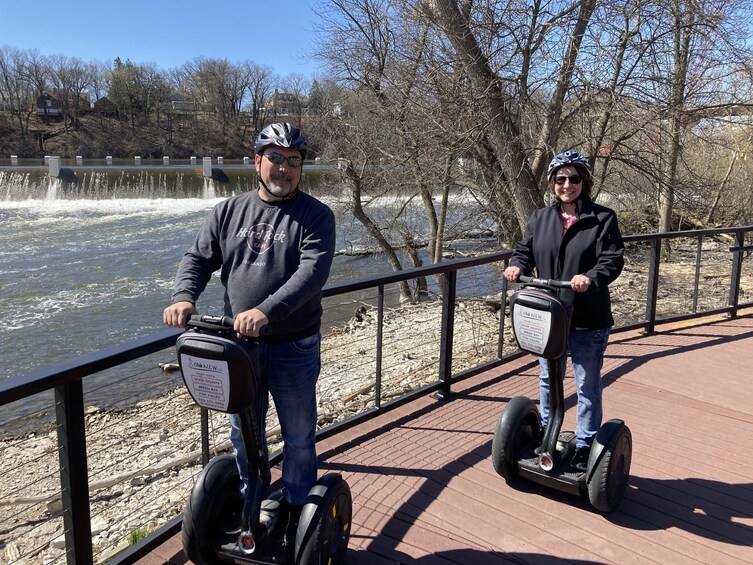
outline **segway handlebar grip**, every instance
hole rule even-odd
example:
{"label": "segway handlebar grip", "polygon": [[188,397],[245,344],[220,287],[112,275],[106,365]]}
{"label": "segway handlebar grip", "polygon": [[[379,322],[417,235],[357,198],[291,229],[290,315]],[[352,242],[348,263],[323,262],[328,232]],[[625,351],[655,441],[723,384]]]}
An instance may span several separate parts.
{"label": "segway handlebar grip", "polygon": [[[230,316],[217,316],[202,314],[194,314],[189,317],[187,325],[190,327],[198,327],[206,329],[212,329],[216,330],[220,329],[225,330],[232,330],[235,322],[235,318]],[[273,331],[269,325],[266,325],[261,328],[260,333],[261,336],[267,336],[272,335]]]}
{"label": "segway handlebar grip", "polygon": [[234,320],[232,317],[226,316],[217,316],[202,314],[193,314],[188,318],[187,326],[213,330],[230,330],[233,328]]}
{"label": "segway handlebar grip", "polygon": [[551,279],[542,279],[523,275],[519,275],[519,280],[521,283],[530,284],[536,286],[546,287],[561,288],[571,288],[571,281],[563,281]]}
{"label": "segway handlebar grip", "polygon": [[[269,325],[265,325],[260,329],[259,336],[267,336],[272,335],[273,331]],[[227,325],[231,328],[234,326],[235,319],[233,317],[223,316],[223,319]]]}

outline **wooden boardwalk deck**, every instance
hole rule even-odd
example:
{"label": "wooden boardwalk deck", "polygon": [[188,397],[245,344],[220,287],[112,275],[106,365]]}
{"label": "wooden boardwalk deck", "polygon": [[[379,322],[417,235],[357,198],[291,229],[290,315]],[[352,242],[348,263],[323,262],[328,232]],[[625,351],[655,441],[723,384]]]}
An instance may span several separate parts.
{"label": "wooden boardwalk deck", "polygon": [[[496,419],[508,400],[518,394],[538,398],[537,369],[531,356],[459,383],[451,402],[426,398],[324,442],[319,448],[322,471],[341,471],[353,493],[353,525],[347,559],[348,564],[383,564],[398,563],[482,565],[499,563],[658,564],[722,564],[753,563],[753,337],[753,313],[731,320],[707,320],[660,327],[655,335],[625,333],[614,335],[607,351],[604,370],[605,419],[620,417],[630,427],[633,438],[633,457],[630,482],[620,509],[606,516],[594,511],[587,500],[523,482],[509,485],[495,473],[491,461],[491,445]],[[178,535],[140,561],[141,565],[186,563]],[[569,372],[564,386],[569,405],[563,428],[574,429],[574,384]]]}

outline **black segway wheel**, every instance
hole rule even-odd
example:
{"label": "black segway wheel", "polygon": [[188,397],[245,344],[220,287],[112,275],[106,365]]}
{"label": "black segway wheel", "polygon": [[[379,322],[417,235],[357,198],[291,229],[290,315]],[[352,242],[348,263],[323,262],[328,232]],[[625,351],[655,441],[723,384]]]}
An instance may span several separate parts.
{"label": "black segway wheel", "polygon": [[306,503],[302,509],[296,536],[295,549],[295,565],[336,565],[344,563],[345,555],[350,535],[352,512],[352,496],[347,482],[338,473],[330,473],[323,476],[311,490]]}
{"label": "black segway wheel", "polygon": [[234,455],[223,455],[213,458],[202,471],[191,493],[182,522],[182,538],[183,548],[187,558],[198,565],[213,565],[221,562],[215,549],[218,541],[227,537],[233,539],[238,535],[241,519],[243,501],[239,491],[240,479]]}
{"label": "black segway wheel", "polygon": [[628,482],[632,453],[632,437],[629,428],[620,420],[610,420],[602,426],[596,436],[589,461],[587,484],[588,495],[592,506],[601,512],[606,513],[612,512],[619,506]]}
{"label": "black segway wheel", "polygon": [[509,481],[519,478],[518,460],[521,454],[523,447],[535,441],[539,434],[540,422],[538,409],[534,401],[526,397],[521,396],[512,398],[500,415],[494,433],[492,447],[492,457],[494,468],[499,475]]}

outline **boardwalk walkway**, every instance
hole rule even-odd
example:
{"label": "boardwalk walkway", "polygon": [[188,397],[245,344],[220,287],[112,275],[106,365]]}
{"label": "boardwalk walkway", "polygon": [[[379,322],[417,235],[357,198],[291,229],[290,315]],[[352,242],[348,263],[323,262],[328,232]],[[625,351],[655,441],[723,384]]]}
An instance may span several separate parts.
{"label": "boardwalk walkway", "polygon": [[[696,321],[661,327],[651,337],[628,332],[613,336],[604,366],[605,419],[620,417],[631,429],[634,444],[630,483],[619,511],[605,516],[594,511],[586,499],[563,494],[529,483],[508,484],[495,473],[490,459],[493,430],[500,412],[510,398],[519,394],[537,398],[537,372],[532,356],[467,380],[455,387],[457,395],[451,402],[426,398],[323,442],[319,449],[322,471],[341,471],[353,493],[354,513],[347,563],[368,565],[397,563],[478,565],[502,563],[654,564],[753,564],[753,313],[734,319]],[[140,561],[141,565],[186,563],[177,536]],[[574,383],[568,371],[564,390],[569,404],[563,428],[574,429]]]}

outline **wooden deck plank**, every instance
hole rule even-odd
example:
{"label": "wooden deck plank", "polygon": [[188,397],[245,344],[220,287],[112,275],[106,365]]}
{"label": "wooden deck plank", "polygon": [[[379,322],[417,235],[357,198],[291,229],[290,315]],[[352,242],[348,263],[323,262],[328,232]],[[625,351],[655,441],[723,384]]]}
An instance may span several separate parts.
{"label": "wooden deck plank", "polygon": [[[484,565],[501,563],[661,564],[672,563],[726,564],[753,563],[753,461],[748,455],[753,437],[753,318],[750,313],[734,320],[696,322],[661,328],[655,335],[619,334],[612,337],[604,367],[605,419],[620,417],[630,427],[633,438],[633,460],[630,482],[620,509],[606,516],[593,510],[587,499],[564,494],[524,481],[508,484],[495,473],[491,461],[491,444],[496,420],[509,399],[520,394],[538,399],[538,369],[534,359],[525,358],[457,384],[452,401],[438,401],[427,397],[325,441],[320,447],[321,471],[339,470],[349,483],[353,495],[354,513],[347,563],[368,565],[399,563]],[[568,408],[564,428],[575,426],[575,390],[569,374],[564,382]],[[142,560],[142,565],[158,564],[160,552]]]}

